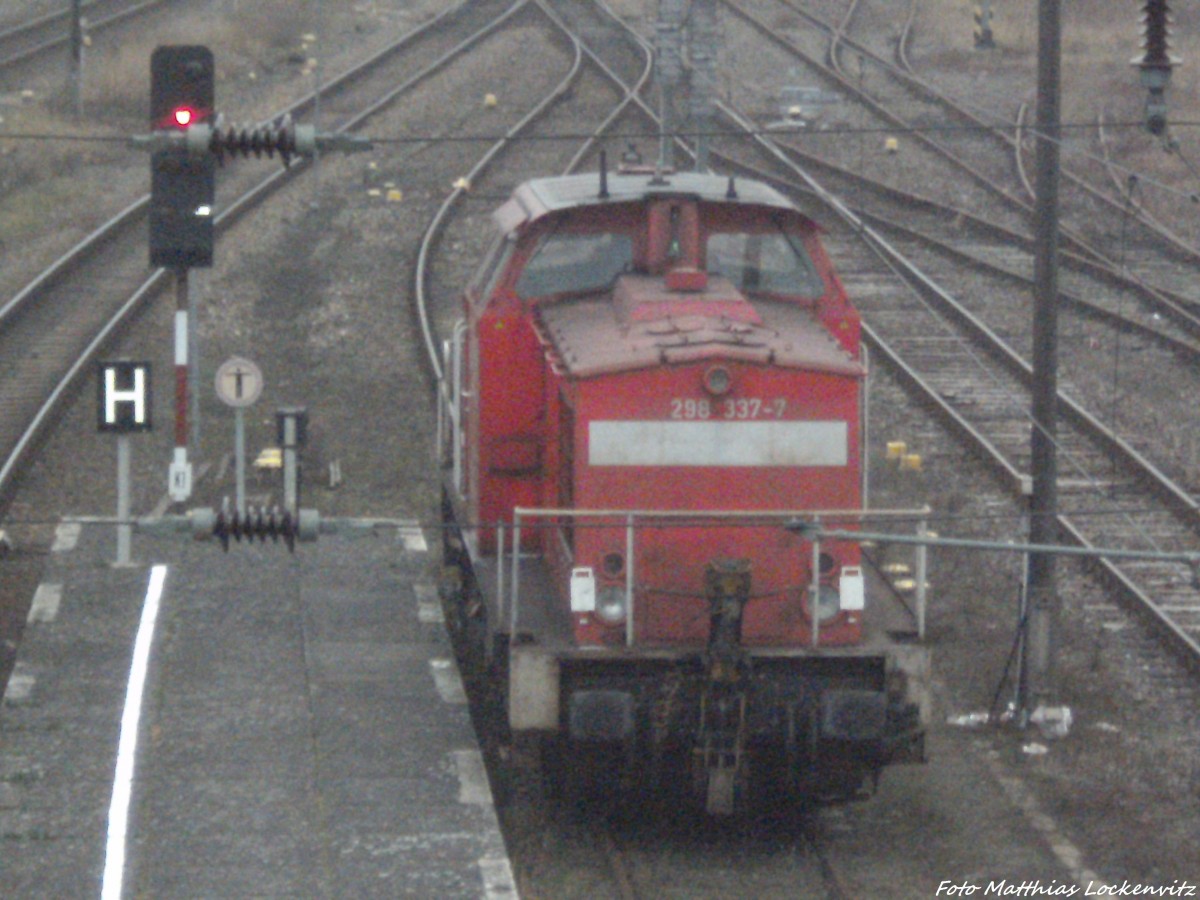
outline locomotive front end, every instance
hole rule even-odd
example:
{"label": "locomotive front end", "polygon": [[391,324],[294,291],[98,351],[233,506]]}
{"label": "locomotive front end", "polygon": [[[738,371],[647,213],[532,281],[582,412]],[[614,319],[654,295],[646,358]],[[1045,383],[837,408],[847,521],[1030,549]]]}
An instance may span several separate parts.
{"label": "locomotive front end", "polygon": [[[645,764],[639,774],[659,783],[686,776],[710,813],[730,812],[756,779],[763,792],[828,797],[856,796],[888,762],[919,758],[926,672],[924,651],[915,646],[897,654],[888,646],[894,638],[868,619],[868,587],[859,546],[851,541],[814,541],[794,524],[814,518],[855,528],[858,514],[860,370],[830,341],[816,339],[801,364],[788,368],[774,359],[765,338],[750,359],[752,329],[738,330],[744,344],[713,342],[701,353],[694,330],[686,353],[696,359],[670,367],[604,372],[558,383],[559,420],[569,422],[572,459],[561,461],[557,510],[521,511],[526,528],[540,521],[550,583],[561,586],[559,607],[570,612],[551,676],[541,667],[523,685],[522,655],[544,660],[542,638],[512,647],[514,722],[558,735],[556,742],[620,745]],[[801,347],[800,333],[774,322],[768,331]],[[552,313],[545,316],[561,343],[573,332]],[[547,688],[556,700],[532,704],[526,701]],[[611,348],[619,344],[588,339],[580,345]],[[525,717],[536,707],[547,715],[538,722]],[[671,335],[656,318],[653,331]]]}
{"label": "locomotive front end", "polygon": [[772,795],[784,787],[806,796],[853,797],[889,762],[920,759],[928,712],[928,652],[908,635],[912,627],[884,610],[887,592],[871,579],[856,541],[821,541],[795,524],[815,520],[854,530],[862,517],[864,367],[859,348],[859,320],[821,246],[816,226],[766,186],[694,174],[658,179],[616,175],[597,198],[583,176],[527,183],[496,216],[505,234],[467,299],[464,339],[449,353],[461,385],[448,390],[454,479],[447,491],[448,556],[466,569],[462,607],[487,621],[487,646],[506,689],[510,727],[567,759],[580,749],[616,748],[626,780],[691,784],[708,812],[729,813],[759,784]]}

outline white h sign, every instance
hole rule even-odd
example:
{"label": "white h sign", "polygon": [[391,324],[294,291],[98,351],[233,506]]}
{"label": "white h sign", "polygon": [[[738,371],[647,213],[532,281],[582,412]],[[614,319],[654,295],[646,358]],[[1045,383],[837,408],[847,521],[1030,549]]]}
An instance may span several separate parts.
{"label": "white h sign", "polygon": [[146,431],[151,429],[150,382],[150,363],[119,362],[102,362],[98,364],[98,427],[99,431],[121,432]]}

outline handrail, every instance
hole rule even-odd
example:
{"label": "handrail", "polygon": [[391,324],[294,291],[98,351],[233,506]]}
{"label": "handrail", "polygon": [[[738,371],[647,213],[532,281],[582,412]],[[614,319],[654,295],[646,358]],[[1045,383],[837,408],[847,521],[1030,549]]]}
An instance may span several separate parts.
{"label": "handrail", "polygon": [[926,518],[933,512],[929,506],[904,509],[870,509],[848,508],[771,510],[704,510],[604,508],[596,509],[580,509],[545,507],[514,507],[514,521],[521,517],[532,518],[568,517],[581,518],[622,518],[631,515],[641,518],[668,519],[762,519],[769,520],[819,516],[836,520],[840,518],[857,519],[913,519]]}
{"label": "handrail", "polygon": [[[510,641],[516,638],[520,613],[520,546],[523,522],[532,519],[612,519],[614,527],[623,524],[626,530],[625,593],[625,643],[628,648],[635,645],[635,553],[634,536],[639,518],[645,524],[663,520],[681,522],[733,520],[764,523],[802,521],[827,524],[832,521],[876,519],[891,520],[905,519],[914,521],[917,535],[925,535],[931,507],[910,509],[751,510],[568,509],[515,507],[513,511],[512,528],[510,594],[508,604]],[[925,633],[927,547],[919,543],[915,548],[916,596],[916,616],[918,638],[924,640]],[[820,627],[816,603],[819,581],[820,537],[812,538],[813,563],[811,567],[813,582],[810,592],[812,617],[813,647],[818,645]],[[505,565],[504,526],[500,524],[497,566],[499,570]],[[503,610],[504,604],[501,598],[497,610]],[[502,583],[497,591],[505,592]]]}

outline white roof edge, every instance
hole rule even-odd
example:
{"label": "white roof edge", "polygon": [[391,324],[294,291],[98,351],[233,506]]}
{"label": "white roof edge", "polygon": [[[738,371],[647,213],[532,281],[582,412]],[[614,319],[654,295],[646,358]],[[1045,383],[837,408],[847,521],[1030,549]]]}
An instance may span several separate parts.
{"label": "white roof edge", "polygon": [[729,197],[730,176],[690,172],[664,174],[660,179],[651,174],[625,174],[610,172],[607,178],[608,197],[601,198],[599,172],[580,174],[541,178],[524,182],[515,189],[511,198],[493,213],[493,218],[503,231],[508,232],[555,212],[587,206],[636,201],[658,196],[691,196],[706,202],[726,202],[764,206],[803,215],[795,205],[777,190],[761,182],[734,178],[733,185],[736,197]]}

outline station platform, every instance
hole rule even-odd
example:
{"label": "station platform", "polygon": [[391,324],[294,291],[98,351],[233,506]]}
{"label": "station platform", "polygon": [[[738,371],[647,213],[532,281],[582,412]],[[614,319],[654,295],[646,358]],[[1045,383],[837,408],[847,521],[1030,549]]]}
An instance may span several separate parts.
{"label": "station platform", "polygon": [[[114,568],[114,527],[64,522],[59,528],[0,710],[0,892],[7,898],[81,897],[362,898],[509,898],[517,895],[483,763],[441,613],[422,535],[416,526],[358,539],[325,536],[290,555],[282,544],[218,546],[181,537],[134,536],[132,567]],[[126,702],[139,653],[148,649],[138,723]],[[162,587],[151,639],[139,638],[150,625],[148,606],[156,580]]]}

